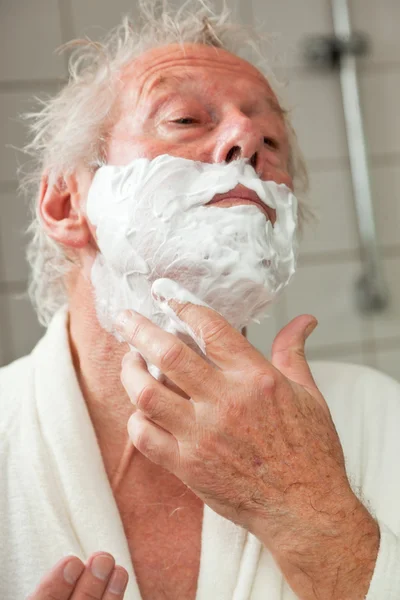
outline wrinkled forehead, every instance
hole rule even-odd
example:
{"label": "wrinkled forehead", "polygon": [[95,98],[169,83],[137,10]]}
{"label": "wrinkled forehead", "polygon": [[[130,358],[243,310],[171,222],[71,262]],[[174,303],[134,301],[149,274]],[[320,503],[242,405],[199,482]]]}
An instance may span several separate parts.
{"label": "wrinkled forehead", "polygon": [[269,99],[271,106],[279,113],[284,113],[267,79],[254,65],[224,49],[193,43],[191,44],[172,44],[152,49],[145,52],[124,68],[120,75],[120,80],[123,85],[124,92],[131,96],[140,96],[149,93],[154,87],[165,86],[179,80],[195,81],[199,79],[221,82],[221,77],[226,81],[237,79],[247,82],[254,93],[254,88],[259,89],[260,93]]}

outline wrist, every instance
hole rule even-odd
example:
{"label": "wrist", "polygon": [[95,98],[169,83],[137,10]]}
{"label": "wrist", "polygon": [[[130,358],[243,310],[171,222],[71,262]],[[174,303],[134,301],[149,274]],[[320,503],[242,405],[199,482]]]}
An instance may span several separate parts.
{"label": "wrist", "polygon": [[380,537],[379,526],[359,500],[353,495],[344,504],[340,503],[341,518],[337,519],[338,511],[334,516],[327,514],[322,517],[318,515],[315,520],[315,527],[310,527],[305,530],[303,525],[293,529],[280,544],[271,549],[273,555],[287,582],[302,600],[311,600],[328,597],[334,600],[363,600],[367,594],[375,566],[379,548]]}

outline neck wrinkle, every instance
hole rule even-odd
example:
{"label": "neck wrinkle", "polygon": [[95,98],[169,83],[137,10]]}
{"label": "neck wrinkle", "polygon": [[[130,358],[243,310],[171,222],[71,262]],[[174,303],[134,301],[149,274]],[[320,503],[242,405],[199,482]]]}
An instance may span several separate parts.
{"label": "neck wrinkle", "polygon": [[122,357],[129,351],[128,345],[120,343],[100,326],[94,306],[93,291],[90,284],[80,272],[74,279],[74,285],[70,287],[68,330],[72,359],[77,377],[95,432],[109,481],[112,487],[118,487],[126,474],[135,449],[128,436],[127,423],[134,409],[121,383],[120,377]]}

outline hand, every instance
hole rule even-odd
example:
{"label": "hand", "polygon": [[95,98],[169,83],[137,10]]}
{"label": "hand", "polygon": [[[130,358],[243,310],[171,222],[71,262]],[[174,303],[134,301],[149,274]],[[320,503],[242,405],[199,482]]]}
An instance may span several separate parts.
{"label": "hand", "polygon": [[133,442],[140,452],[178,477],[215,511],[252,532],[271,551],[285,578],[299,598],[310,600],[321,598],[361,600],[366,595],[375,565],[379,546],[379,526],[353,492],[347,477],[342,447],[325,400],[315,384],[304,354],[305,341],[317,324],[314,317],[306,315],[296,318],[277,335],[272,348],[272,361],[268,361],[218,314],[209,308],[188,303],[180,303],[170,298],[159,300],[160,307],[169,315],[180,321],[179,330],[188,332],[205,350],[207,361],[194,352],[178,338],[162,330],[140,315],[128,312],[122,315],[118,328],[123,337],[166,376],[168,387],[150,375],[139,353],[130,353],[124,358],[121,379],[137,410],[128,421],[128,431]]}
{"label": "hand", "polygon": [[115,566],[114,558],[110,554],[104,553],[93,553],[85,564],[79,558],[68,556],[63,558],[43,577],[35,591],[26,600],[119,600],[123,599],[128,579],[128,574],[122,566]]}
{"label": "hand", "polygon": [[295,530],[296,542],[322,532],[335,536],[335,524],[345,520],[359,503],[348,482],[342,448],[327,405],[313,379],[304,354],[305,340],[316,325],[315,317],[304,315],[294,320],[279,333],[273,345],[271,363],[216,312],[206,307],[169,300],[167,309],[173,311],[195,338],[202,338],[208,358],[215,366],[204,360],[175,336],[164,331],[141,315],[128,311],[118,328],[123,337],[182,391],[169,389],[151,376],[139,354],[130,353],[124,358],[121,379],[137,410],[129,420],[128,431],[135,446],[148,458],[176,475],[216,512],[251,531],[271,549],[292,544]]}

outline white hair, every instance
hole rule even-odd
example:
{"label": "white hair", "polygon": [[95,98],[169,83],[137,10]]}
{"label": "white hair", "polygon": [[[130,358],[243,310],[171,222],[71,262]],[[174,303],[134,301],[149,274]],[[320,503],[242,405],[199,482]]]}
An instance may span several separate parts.
{"label": "white hair", "polygon": [[[118,93],[118,82],[122,69],[147,50],[173,43],[197,43],[224,49],[239,56],[251,49],[253,63],[266,75],[271,86],[276,89],[277,84],[262,55],[262,36],[244,26],[233,24],[226,6],[216,14],[208,0],[189,0],[178,10],[170,8],[166,1],[139,0],[139,18],[134,21],[127,17],[100,43],[84,40],[76,40],[67,45],[72,51],[69,62],[69,81],[58,94],[40,103],[38,111],[24,116],[29,122],[31,140],[24,149],[33,159],[30,173],[23,178],[22,187],[33,199],[33,220],[28,231],[32,235],[27,254],[31,269],[29,292],[40,322],[46,326],[58,308],[67,302],[65,276],[74,263],[73,256],[46,234],[39,215],[37,206],[38,186],[44,172],[50,183],[84,165],[93,171],[105,163],[107,135]],[[295,193],[300,197],[307,188],[307,172],[288,113],[284,112],[290,146],[289,170],[294,182]]]}

